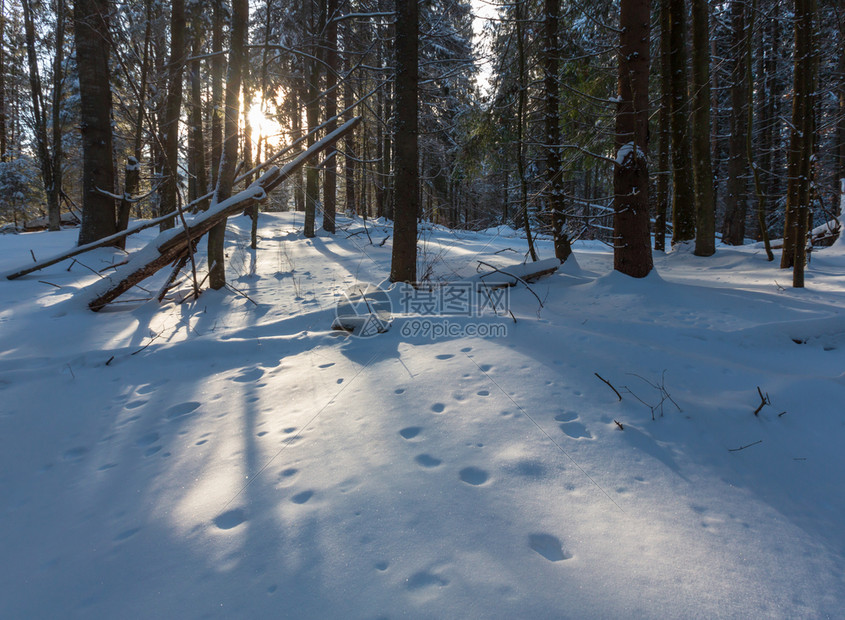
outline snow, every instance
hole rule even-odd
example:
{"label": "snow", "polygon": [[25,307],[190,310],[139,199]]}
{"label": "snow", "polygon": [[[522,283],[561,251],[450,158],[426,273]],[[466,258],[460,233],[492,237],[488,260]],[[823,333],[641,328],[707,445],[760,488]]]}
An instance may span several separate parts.
{"label": "snow", "polygon": [[[788,288],[790,277],[753,245],[720,248],[706,259],[682,251],[655,254],[656,272],[638,281],[613,272],[611,252],[599,242],[576,242],[573,258],[530,286],[544,306],[521,283],[507,290],[511,315],[426,316],[456,325],[506,325],[506,337],[403,335],[403,328],[423,318],[401,306],[398,286],[386,292],[394,307],[392,328],[361,339],[330,329],[343,292],[356,282],[381,284],[390,270],[389,222],[367,222],[376,245],[368,245],[359,220],[337,219],[347,233],[304,239],[301,214],[261,214],[259,251],[248,250],[249,218],[230,219],[228,279],[250,299],[225,289],[185,303],[122,302],[93,314],[78,293],[100,278],[71,260],[14,281],[0,280],[0,618],[49,617],[543,618],[840,617],[845,606],[845,491],[840,480],[845,467],[845,249],[840,245],[814,251],[805,289]],[[474,278],[480,260],[507,271],[522,262],[523,241],[505,226],[476,234],[428,225],[421,235],[437,281]],[[76,230],[0,236],[0,272],[73,246]],[[112,250],[99,248],[76,259],[96,271],[124,258]],[[151,229],[128,240],[135,250],[156,237]],[[758,385],[771,402],[756,415]],[[541,257],[553,256],[551,241],[538,240]],[[143,287],[156,292],[165,273]],[[621,402],[595,372],[621,392]],[[149,295],[134,288],[128,300]]]}

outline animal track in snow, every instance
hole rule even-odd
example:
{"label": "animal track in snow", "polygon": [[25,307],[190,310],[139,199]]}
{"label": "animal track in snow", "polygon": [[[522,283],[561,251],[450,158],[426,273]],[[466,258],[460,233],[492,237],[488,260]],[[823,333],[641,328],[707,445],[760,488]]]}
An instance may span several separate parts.
{"label": "animal track in snow", "polygon": [[136,445],[143,447],[148,446],[156,442],[161,436],[156,432],[152,432],[148,433],[137,440],[136,441]]}
{"label": "animal track in snow", "polygon": [[561,430],[569,437],[575,439],[579,439],[584,438],[589,439],[593,438],[592,434],[588,431],[584,425],[579,422],[574,421],[565,423],[559,425]]}
{"label": "animal track in snow", "polygon": [[165,413],[165,418],[169,420],[177,419],[190,414],[200,407],[201,403],[194,401],[190,401],[171,406]]}
{"label": "animal track in snow", "polygon": [[400,436],[407,440],[417,437],[422,430],[422,427],[415,426],[413,427],[407,427],[399,431]]}
{"label": "animal track in snow", "polygon": [[441,403],[436,403],[431,406],[431,410],[435,413],[441,413],[445,410],[446,406],[445,404]]}
{"label": "animal track in snow", "polygon": [[247,369],[243,370],[238,376],[232,378],[232,381],[242,383],[246,383],[255,381],[261,378],[265,373],[264,369],[256,367],[257,368]]}
{"label": "animal track in snow", "polygon": [[434,468],[440,465],[442,462],[441,460],[431,456],[427,454],[420,454],[414,458],[416,463],[425,468]]}
{"label": "animal track in snow", "polygon": [[223,513],[214,518],[213,522],[220,530],[227,530],[235,528],[246,520],[246,515],[244,509],[237,508]]}
{"label": "animal track in snow", "polygon": [[423,571],[416,573],[406,580],[406,587],[410,590],[414,591],[431,587],[443,587],[449,585],[449,580],[439,575],[426,571]]}
{"label": "animal track in snow", "polygon": [[441,360],[446,360],[450,359],[454,357],[454,354],[441,354],[436,356],[436,359]]}
{"label": "animal track in snow", "polygon": [[477,393],[478,396],[485,396],[485,397],[490,395],[490,392],[487,390],[479,390]]}
{"label": "animal track in snow", "polygon": [[551,562],[556,562],[572,558],[572,556],[564,551],[560,540],[556,537],[552,535],[543,533],[531,534],[529,537],[529,544],[530,548]]}
{"label": "animal track in snow", "polygon": [[466,483],[475,486],[483,485],[489,478],[489,474],[485,471],[476,467],[471,466],[463,469],[459,472],[460,479]]}
{"label": "animal track in snow", "polygon": [[295,495],[291,497],[291,501],[297,504],[304,504],[309,501],[314,494],[313,490],[306,490]]}

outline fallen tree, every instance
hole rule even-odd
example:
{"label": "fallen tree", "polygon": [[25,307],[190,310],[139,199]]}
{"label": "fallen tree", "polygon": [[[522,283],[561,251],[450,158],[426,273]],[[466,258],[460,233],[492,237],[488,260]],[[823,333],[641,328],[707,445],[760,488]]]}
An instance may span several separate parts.
{"label": "fallen tree", "polygon": [[353,129],[362,119],[357,117],[352,119],[314,144],[282,168],[273,167],[244,190],[192,218],[185,227],[171,229],[161,234],[146,246],[132,255],[128,261],[109,276],[85,289],[90,296],[88,305],[92,310],[97,311],[137,284],[170,264],[180,262],[193,251],[199,239],[218,223],[266,199],[269,193],[310,160]]}

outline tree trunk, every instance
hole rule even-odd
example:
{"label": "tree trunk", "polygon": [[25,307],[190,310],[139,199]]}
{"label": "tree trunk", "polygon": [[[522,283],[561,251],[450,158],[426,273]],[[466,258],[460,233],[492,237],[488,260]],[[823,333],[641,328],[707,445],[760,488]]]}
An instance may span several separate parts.
{"label": "tree trunk", "polygon": [[[205,141],[202,108],[202,89],[199,56],[202,50],[203,28],[203,20],[198,8],[194,6],[196,14],[192,15],[191,27],[192,35],[192,56],[195,58],[191,61],[189,74],[191,94],[191,98],[189,122],[190,140],[189,164],[192,175],[190,185],[193,189],[189,193],[189,198],[192,202],[208,192],[208,180],[205,156]],[[207,200],[197,207],[203,211],[208,208]]]}
{"label": "tree trunk", "polygon": [[658,123],[659,150],[658,155],[658,168],[656,186],[656,208],[654,232],[654,250],[665,251],[666,226],[669,203],[669,182],[671,177],[670,162],[671,128],[670,130],[671,106],[670,24],[670,17],[668,0],[660,0],[659,15],[660,29],[660,86],[661,90]]}
{"label": "tree trunk", "polygon": [[112,102],[109,62],[110,37],[108,23],[110,4],[107,0],[76,0],[74,7],[74,26],[80,98],[80,126],[83,153],[82,218],[78,242],[81,246],[116,232],[115,202],[112,196],[103,194],[100,189],[113,194],[115,177],[113,159],[111,116]]}
{"label": "tree trunk", "polygon": [[746,54],[746,21],[746,11],[745,0],[732,0],[731,9],[732,42],[733,56],[730,91],[731,111],[727,189],[725,204],[725,217],[723,229],[723,242],[732,245],[742,245],[745,235],[745,222],[747,211],[747,166],[745,143],[748,130],[746,108],[747,103]]}
{"label": "tree trunk", "polygon": [[648,87],[649,65],[649,0],[620,0],[620,42],[618,74],[619,87],[615,129],[616,165],[614,171],[614,269],[630,276],[639,278],[647,276],[653,268],[649,229],[647,150],[648,146]]}
{"label": "tree trunk", "polygon": [[[165,106],[165,112],[161,128],[164,160],[164,173],[159,212],[162,215],[174,212],[177,207],[177,199],[179,180],[179,121],[181,114],[182,90],[182,76],[185,57],[185,33],[186,25],[184,0],[173,0],[171,4],[170,55],[168,66],[168,88]],[[166,230],[174,225],[173,219],[161,223],[161,231]]]}
{"label": "tree trunk", "polygon": [[517,132],[517,169],[520,185],[520,214],[527,241],[529,251],[532,261],[538,261],[538,256],[533,242],[528,205],[528,184],[526,176],[524,156],[525,144],[525,121],[527,102],[528,77],[527,72],[525,48],[524,21],[525,1],[521,0],[515,5],[516,13],[516,32],[518,63],[518,79]]}
{"label": "tree trunk", "polygon": [[[338,12],[338,0],[327,0],[327,24],[325,28],[326,72],[326,92],[325,115],[326,119],[331,119],[337,115],[337,93],[338,49],[338,29],[337,24],[334,20]],[[323,208],[324,214],[323,229],[332,234],[336,231],[336,221],[337,155],[336,147],[332,146],[327,153],[325,171],[323,194]],[[331,120],[326,128],[327,133],[333,131],[338,124]]]}
{"label": "tree trunk", "polygon": [[0,0],[0,162],[7,162],[7,124],[5,75],[6,71],[5,54],[6,25],[5,8],[5,0]]}
{"label": "tree trunk", "polygon": [[544,66],[544,78],[546,113],[545,123],[546,127],[546,141],[547,177],[546,193],[547,203],[552,216],[555,256],[562,261],[566,260],[572,251],[565,225],[563,175],[561,160],[560,100],[559,63],[560,50],[558,29],[560,8],[560,0],[545,0],[544,14],[544,27],[545,49],[543,54]]}
{"label": "tree trunk", "polygon": [[[315,8],[313,3],[310,4],[311,17],[308,21],[311,25],[310,34],[312,41],[310,52],[312,58],[306,59],[307,100],[305,101],[307,129],[311,133],[319,124],[320,98],[321,63],[323,55],[320,43],[324,39],[321,35],[325,26],[325,6],[321,1],[318,16],[313,15]],[[319,172],[315,163],[310,163],[306,168],[305,214],[304,223],[304,237],[315,237],[316,217],[319,200]],[[315,135],[309,133],[308,146],[313,145],[316,139]]]}
{"label": "tree trunk", "polygon": [[[53,190],[53,177],[52,160],[47,135],[46,109],[38,65],[34,23],[31,5],[29,0],[21,0],[23,12],[28,63],[31,101],[33,116],[33,129],[36,146],[36,151],[41,171],[43,186],[48,198],[57,196]],[[60,217],[58,201],[52,202],[48,201],[48,212],[49,230],[55,231],[60,229]]]}
{"label": "tree trunk", "polygon": [[[344,139],[344,152],[345,192],[346,210],[353,215],[357,214],[356,193],[356,163],[355,159],[356,149],[356,135],[353,131]],[[350,80],[348,78],[344,84],[344,95],[343,102],[344,108],[349,108],[354,102],[354,90]],[[347,120],[352,117],[352,109],[347,113]]]}
{"label": "tree trunk", "polygon": [[419,209],[418,136],[418,54],[419,21],[417,3],[395,0],[396,19],[395,24],[396,73],[395,82],[396,89],[395,138],[394,229],[390,280],[396,282],[415,283],[417,278],[416,267],[417,220]]}
{"label": "tree trunk", "polygon": [[695,201],[691,170],[691,154],[687,84],[686,17],[684,0],[668,0],[670,19],[670,64],[672,97],[671,98],[671,125],[673,176],[673,244],[691,240],[695,237]]}
{"label": "tree trunk", "polygon": [[62,135],[63,131],[62,112],[62,107],[64,99],[63,85],[64,81],[64,57],[66,5],[64,0],[56,0],[56,17],[55,52],[53,62],[52,91],[52,112],[51,116],[52,134],[52,150],[51,157],[52,183],[48,192],[48,213],[51,219],[50,224],[51,229],[57,230],[61,223],[61,211],[60,204],[63,181],[63,144]]}
{"label": "tree trunk", "polygon": [[781,267],[793,266],[793,288],[804,288],[804,270],[809,209],[811,176],[811,161],[814,139],[814,104],[816,81],[816,66],[814,38],[816,15],[816,0],[795,0],[795,35],[793,87],[792,124],[788,157],[788,186],[784,243]]}
{"label": "tree trunk", "polygon": [[[245,51],[246,35],[249,16],[249,7],[248,0],[232,0],[232,19],[230,48],[227,73],[223,147],[214,199],[214,203],[218,204],[231,196],[237,162],[238,148],[239,101],[242,82],[242,71],[245,60]],[[209,286],[216,290],[226,285],[224,242],[226,223],[225,219],[210,230],[208,240]]]}
{"label": "tree trunk", "polygon": [[225,16],[223,5],[223,0],[214,0],[212,24],[212,35],[211,44],[212,48],[211,69],[211,157],[210,165],[211,171],[211,182],[213,187],[217,188],[219,169],[222,155],[223,133],[223,74],[224,66],[223,43],[223,29]]}
{"label": "tree trunk", "polygon": [[711,131],[710,106],[710,72],[708,0],[692,0],[692,26],[693,32],[692,59],[693,87],[692,140],[693,172],[696,196],[696,240],[694,254],[698,256],[712,256],[715,252],[715,207],[713,183],[713,174],[710,145]]}

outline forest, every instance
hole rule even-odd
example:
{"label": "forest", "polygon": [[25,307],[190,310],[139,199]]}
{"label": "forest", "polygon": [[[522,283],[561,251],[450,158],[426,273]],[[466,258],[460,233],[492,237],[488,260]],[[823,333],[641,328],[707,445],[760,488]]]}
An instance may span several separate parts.
{"label": "forest", "polygon": [[[780,267],[794,269],[794,286],[802,286],[807,251],[836,237],[845,176],[845,12],[834,0],[790,3],[779,0],[612,2],[565,3],[560,0],[434,0],[419,2],[329,0],[296,2],[141,2],[4,0],[0,7],[0,216],[13,230],[33,222],[57,231],[63,220],[80,222],[80,246],[125,231],[131,219],[162,217],[162,231],[178,222],[177,213],[202,211],[249,185],[272,164],[285,164],[353,117],[362,121],[290,174],[278,190],[251,207],[257,230],[258,211],[304,211],[304,236],[314,236],[316,227],[335,234],[337,212],[395,221],[391,280],[416,283],[417,221],[476,231],[504,224],[524,232],[526,254],[536,261],[535,235],[552,236],[555,256],[565,261],[576,239],[600,239],[615,248],[617,270],[640,278],[651,270],[651,251],[691,242],[697,256],[713,255],[717,241],[730,246],[762,239],[770,261],[773,247],[782,248]],[[209,234],[213,289],[225,283],[221,223]]]}
{"label": "forest", "polygon": [[845,237],[845,6],[837,0],[0,0],[0,618],[432,618],[537,619],[841,618],[845,607]]}

